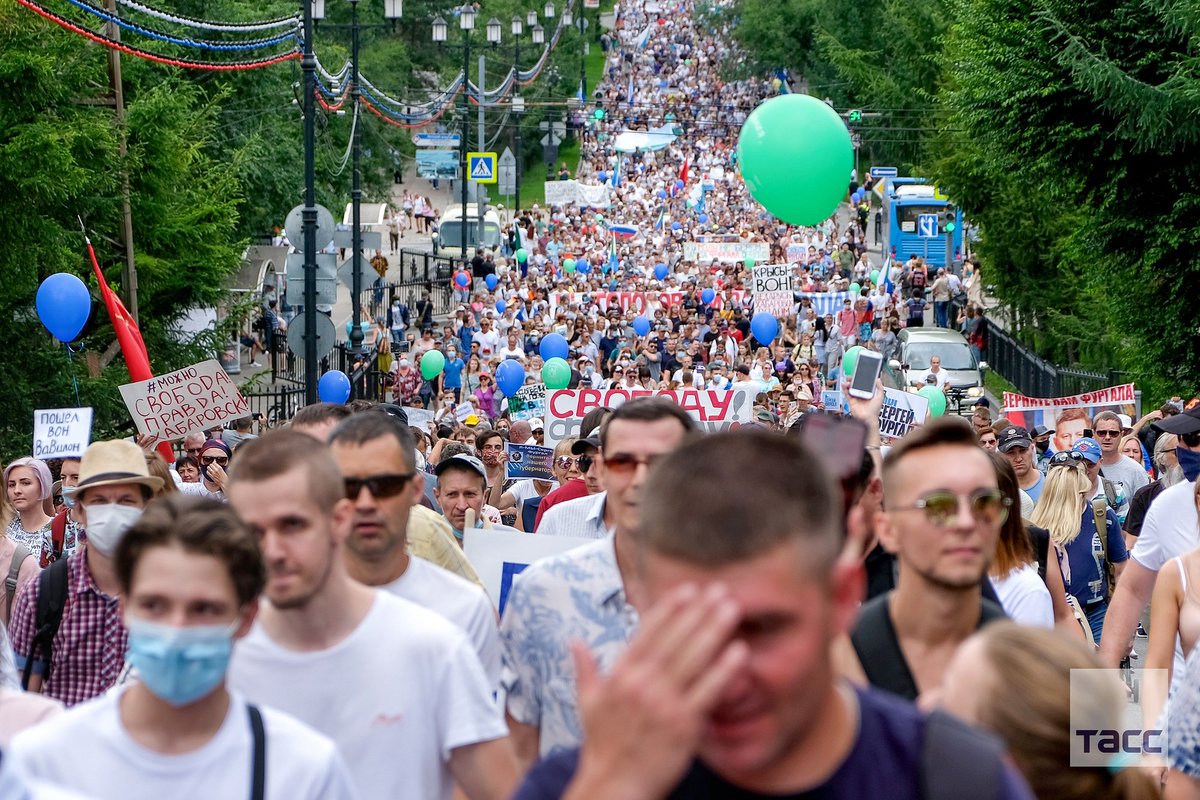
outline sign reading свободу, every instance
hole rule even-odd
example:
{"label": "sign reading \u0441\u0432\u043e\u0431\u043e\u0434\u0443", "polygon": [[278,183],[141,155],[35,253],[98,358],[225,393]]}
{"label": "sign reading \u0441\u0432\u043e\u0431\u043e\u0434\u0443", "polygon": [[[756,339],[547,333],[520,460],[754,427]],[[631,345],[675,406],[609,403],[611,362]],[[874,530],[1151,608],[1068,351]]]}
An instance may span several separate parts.
{"label": "sign reading \u0441\u0432\u043e\u0431\u043e\u0434\u0443", "polygon": [[208,429],[249,414],[249,405],[234,382],[216,360],[208,360],[177,371],[119,387],[122,397],[141,434],[154,436],[159,440],[177,439],[195,431]]}

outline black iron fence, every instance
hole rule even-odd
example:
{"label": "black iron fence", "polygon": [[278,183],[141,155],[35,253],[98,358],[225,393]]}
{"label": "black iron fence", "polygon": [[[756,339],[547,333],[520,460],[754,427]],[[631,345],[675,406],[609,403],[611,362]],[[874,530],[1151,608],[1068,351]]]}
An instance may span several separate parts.
{"label": "black iron fence", "polygon": [[1033,397],[1058,397],[1079,394],[1127,382],[1128,374],[1120,370],[1092,371],[1055,365],[1039,357],[1015,339],[992,320],[987,319],[987,346],[984,356],[990,368],[1015,386],[1020,393]]}

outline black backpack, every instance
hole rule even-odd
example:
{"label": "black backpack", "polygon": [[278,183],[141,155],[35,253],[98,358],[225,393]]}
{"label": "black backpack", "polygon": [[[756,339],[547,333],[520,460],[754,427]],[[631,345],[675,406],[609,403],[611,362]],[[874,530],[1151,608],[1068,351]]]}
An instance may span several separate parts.
{"label": "black backpack", "polygon": [[43,686],[49,680],[51,669],[53,641],[62,621],[68,597],[68,559],[59,559],[41,572],[38,579],[38,592],[35,615],[35,631],[22,676],[22,687],[28,690],[34,662],[39,651],[44,662],[44,669],[42,674]]}

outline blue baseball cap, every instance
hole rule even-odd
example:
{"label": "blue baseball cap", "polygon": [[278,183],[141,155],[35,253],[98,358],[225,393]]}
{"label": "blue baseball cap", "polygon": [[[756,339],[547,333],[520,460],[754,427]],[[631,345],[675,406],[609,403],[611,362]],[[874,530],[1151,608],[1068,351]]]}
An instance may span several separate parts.
{"label": "blue baseball cap", "polygon": [[1095,466],[1101,459],[1101,450],[1099,445],[1095,439],[1086,437],[1076,442],[1072,450],[1079,453],[1088,461]]}

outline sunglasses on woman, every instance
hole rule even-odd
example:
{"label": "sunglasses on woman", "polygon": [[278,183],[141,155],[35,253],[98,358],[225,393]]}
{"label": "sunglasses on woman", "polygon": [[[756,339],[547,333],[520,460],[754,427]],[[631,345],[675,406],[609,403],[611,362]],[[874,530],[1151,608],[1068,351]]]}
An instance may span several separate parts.
{"label": "sunglasses on woman", "polygon": [[1051,457],[1050,464],[1051,467],[1057,467],[1066,466],[1077,467],[1082,465],[1084,461],[1084,457],[1082,453],[1075,451],[1061,451],[1056,453]]}
{"label": "sunglasses on woman", "polygon": [[200,460],[202,464],[207,466],[215,463],[223,467],[227,466],[229,462],[229,457],[225,456],[202,456]]}

